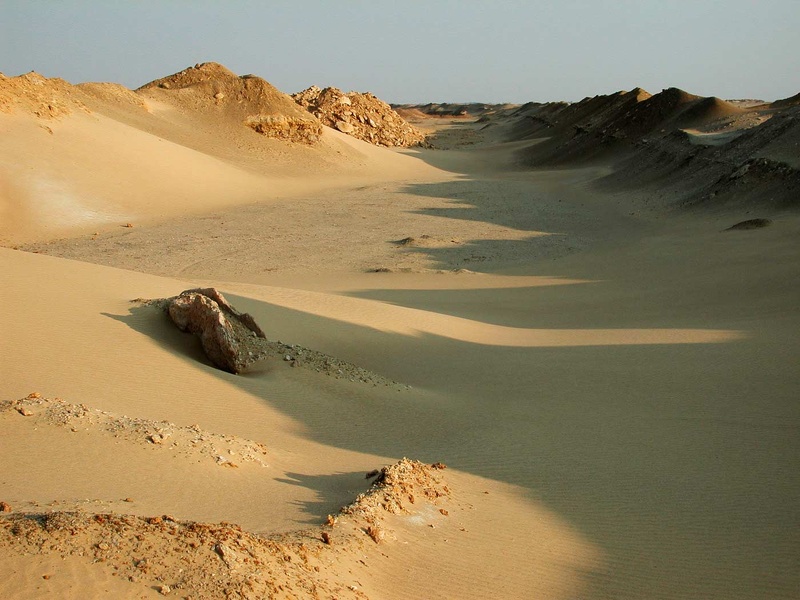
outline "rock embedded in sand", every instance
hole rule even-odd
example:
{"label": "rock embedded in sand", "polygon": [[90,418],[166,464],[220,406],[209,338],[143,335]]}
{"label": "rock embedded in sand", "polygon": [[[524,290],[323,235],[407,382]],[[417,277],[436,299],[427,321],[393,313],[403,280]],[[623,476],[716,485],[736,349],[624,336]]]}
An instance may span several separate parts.
{"label": "rock embedded in sand", "polygon": [[185,291],[169,301],[167,310],[170,317],[180,330],[195,334],[200,338],[204,352],[216,367],[234,373],[239,373],[247,366],[250,356],[242,351],[244,339],[253,335],[264,338],[264,333],[249,314],[237,312],[215,288],[200,288]]}
{"label": "rock embedded in sand", "polygon": [[182,294],[170,302],[168,313],[173,322],[182,330],[196,335],[200,338],[204,352],[216,367],[234,373],[239,373],[242,368],[238,347],[232,327],[216,302],[201,294]]}
{"label": "rock embedded in sand", "polygon": [[370,525],[366,528],[365,532],[375,543],[379,543],[385,539],[385,534],[384,530],[379,527],[375,525]]}
{"label": "rock embedded in sand", "polygon": [[335,124],[336,129],[344,133],[351,133],[355,131],[355,127],[351,124],[345,121],[338,120]]}
{"label": "rock embedded in sand", "polygon": [[0,512],[7,513],[12,511],[12,509],[10,505],[6,502],[2,501],[0,501]]}
{"label": "rock embedded in sand", "polygon": [[[213,288],[200,288],[185,291],[179,296],[163,299],[138,299],[131,301],[146,306],[152,306],[169,313],[172,306],[179,298],[199,293],[218,305],[220,312],[232,329],[237,348],[236,372],[226,366],[227,362],[213,363],[220,368],[235,373],[241,372],[252,364],[267,358],[275,358],[283,361],[291,367],[301,367],[339,379],[347,379],[371,385],[397,386],[398,391],[411,389],[358,366],[317,351],[293,344],[286,344],[279,341],[270,341],[250,314],[239,312],[231,306],[223,296]],[[188,302],[181,299],[174,311],[183,312],[182,305]]]}

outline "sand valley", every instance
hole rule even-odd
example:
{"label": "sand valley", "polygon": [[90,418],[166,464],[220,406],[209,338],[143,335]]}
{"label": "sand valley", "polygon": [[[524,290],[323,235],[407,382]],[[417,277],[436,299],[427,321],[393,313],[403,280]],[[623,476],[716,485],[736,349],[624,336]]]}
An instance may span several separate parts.
{"label": "sand valley", "polygon": [[[75,85],[35,74],[0,78],[0,333],[0,598],[282,598],[793,599],[800,589],[800,104],[798,96],[771,103],[736,103],[670,88],[654,94],[638,88],[572,103],[387,105],[373,96],[315,89],[309,110],[258,76],[240,76],[215,63],[203,63],[132,90],[111,83]],[[238,375],[214,368],[196,337],[178,330],[153,300],[211,286],[261,326],[272,348]]]}

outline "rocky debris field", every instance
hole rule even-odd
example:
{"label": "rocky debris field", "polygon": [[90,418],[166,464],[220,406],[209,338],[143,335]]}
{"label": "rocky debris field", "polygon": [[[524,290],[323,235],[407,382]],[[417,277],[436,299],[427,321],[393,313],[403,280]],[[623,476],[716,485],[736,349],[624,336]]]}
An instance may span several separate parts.
{"label": "rocky debris field", "polygon": [[351,92],[346,94],[337,88],[329,87],[322,89],[316,86],[312,86],[291,96],[295,101],[314,115],[324,124],[357,138],[379,146],[396,147],[407,147],[425,144],[425,135],[407,122],[386,103],[370,93]]}
{"label": "rocky debris field", "polygon": [[[300,597],[329,598],[366,598],[365,594],[338,573],[334,562],[349,555],[366,558],[369,549],[394,540],[384,521],[389,514],[412,514],[423,502],[438,506],[452,494],[443,481],[441,462],[430,465],[402,458],[398,463],[367,474],[368,478],[376,477],[370,488],[336,516],[329,515],[326,523],[315,529],[273,536],[254,534],[230,523],[208,524],[179,520],[169,515],[146,517],[123,514],[56,511],[44,513],[16,512],[7,502],[0,502],[0,547],[2,551],[31,556],[70,556],[83,558],[133,586],[156,590],[163,595],[194,599]],[[439,507],[439,518],[447,518],[449,511]]]}

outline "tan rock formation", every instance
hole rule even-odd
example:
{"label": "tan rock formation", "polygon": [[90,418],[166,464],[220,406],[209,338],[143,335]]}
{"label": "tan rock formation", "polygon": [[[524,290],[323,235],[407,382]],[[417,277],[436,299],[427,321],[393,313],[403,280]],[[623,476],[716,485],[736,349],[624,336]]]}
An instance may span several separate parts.
{"label": "tan rock formation", "polygon": [[316,86],[312,86],[291,96],[295,101],[317,117],[322,123],[357,138],[379,146],[398,147],[408,147],[424,144],[425,135],[407,122],[387,104],[370,93],[351,92],[347,94],[336,88],[332,87],[321,89]]}

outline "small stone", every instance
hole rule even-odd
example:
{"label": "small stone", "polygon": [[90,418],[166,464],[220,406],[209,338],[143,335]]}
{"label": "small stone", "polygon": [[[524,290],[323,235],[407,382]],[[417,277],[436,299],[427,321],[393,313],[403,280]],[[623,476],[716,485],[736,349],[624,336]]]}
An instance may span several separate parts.
{"label": "small stone", "polygon": [[226,95],[222,92],[217,92],[214,96],[215,99],[220,100],[224,98],[225,96]]}
{"label": "small stone", "polygon": [[134,502],[133,498],[129,497],[126,497],[124,500],[124,502],[130,503]]}
{"label": "small stone", "polygon": [[365,531],[370,538],[372,538],[375,543],[380,543],[384,539],[385,535],[383,530],[376,526],[370,525]]}
{"label": "small stone", "polygon": [[287,354],[287,355],[284,356],[284,361],[286,361],[288,362],[293,360],[292,356]]}
{"label": "small stone", "polygon": [[331,543],[331,538],[328,532],[322,532],[321,534],[321,538],[324,543],[328,545],[332,544]]}
{"label": "small stone", "polygon": [[32,416],[34,413],[26,408],[24,407],[19,407],[18,409],[17,407],[17,412],[23,416]]}
{"label": "small stone", "polygon": [[0,501],[0,512],[7,513],[12,511],[12,507],[7,503],[3,501]]}
{"label": "small stone", "polygon": [[47,580],[48,580],[52,577],[51,576],[50,574],[44,574],[46,575],[42,575],[42,579]]}
{"label": "small stone", "polygon": [[344,121],[339,120],[335,124],[336,129],[344,133],[352,133],[355,129],[353,125]]}
{"label": "small stone", "polygon": [[172,590],[170,586],[168,585],[160,585],[158,589],[159,593],[166,596],[170,594]]}

